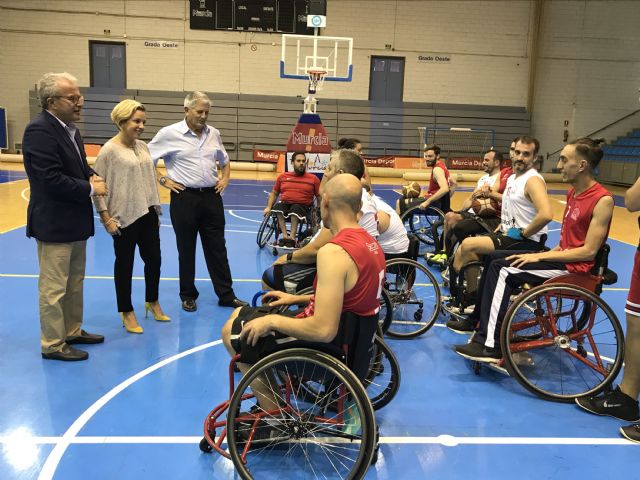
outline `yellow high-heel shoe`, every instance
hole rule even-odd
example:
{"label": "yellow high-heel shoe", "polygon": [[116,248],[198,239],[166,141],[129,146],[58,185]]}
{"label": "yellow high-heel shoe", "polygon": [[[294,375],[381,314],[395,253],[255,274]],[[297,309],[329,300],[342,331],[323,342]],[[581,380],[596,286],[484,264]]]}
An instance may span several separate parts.
{"label": "yellow high-heel shoe", "polygon": [[147,318],[148,312],[151,312],[155,320],[160,321],[170,321],[170,317],[166,315],[156,315],[151,306],[149,302],[145,302],[144,304],[145,312],[145,318]]}
{"label": "yellow high-heel shoe", "polygon": [[143,333],[143,329],[142,327],[138,325],[137,327],[128,327],[125,322],[125,320],[124,313],[120,312],[119,314],[120,314],[122,320],[123,326],[126,330],[126,331],[130,333],[141,334]]}

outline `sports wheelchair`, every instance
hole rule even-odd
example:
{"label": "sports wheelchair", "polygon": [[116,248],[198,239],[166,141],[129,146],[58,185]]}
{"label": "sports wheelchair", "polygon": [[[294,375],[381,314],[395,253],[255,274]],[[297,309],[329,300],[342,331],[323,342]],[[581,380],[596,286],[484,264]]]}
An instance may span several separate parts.
{"label": "sports wheelchair", "polygon": [[501,329],[501,346],[503,359],[493,367],[512,376],[527,390],[542,398],[555,401],[572,403],[576,397],[596,395],[610,386],[622,368],[624,353],[624,336],[622,328],[614,312],[600,297],[604,285],[614,284],[617,280],[617,275],[607,267],[610,247],[605,244],[597,254],[594,267],[590,273],[572,273],[549,279],[540,285],[524,291],[515,298],[506,313]]}
{"label": "sports wheelchair", "polygon": [[[268,245],[271,247],[274,256],[279,254],[281,250],[285,250],[290,251],[303,245],[306,240],[311,238],[318,230],[320,223],[320,211],[314,200],[314,203],[305,219],[299,221],[296,234],[296,247],[284,247],[278,245],[278,240],[281,235],[276,212],[271,212],[267,215],[265,215],[258,230],[256,241],[259,248],[263,248]],[[273,236],[273,241],[270,241]]]}
{"label": "sports wheelchair", "polygon": [[[477,291],[483,271],[484,265],[484,260],[470,262],[464,265],[456,275],[455,289],[455,295],[451,294],[451,300],[456,306],[443,313],[449,313],[455,316],[463,315],[466,307],[474,305],[478,293]],[[547,234],[542,234],[539,240],[539,251],[547,251],[550,249],[546,246]],[[453,262],[453,254],[449,261],[447,268],[451,271]],[[521,253],[525,253],[517,250],[513,250],[514,254]],[[485,234],[491,236],[496,234],[492,232]],[[451,289],[448,280],[445,284]]]}
{"label": "sports wheelchair", "polygon": [[[371,356],[371,346],[378,323],[376,317],[360,317],[350,314],[343,314],[336,340],[330,344],[314,344],[312,348],[294,348],[282,350],[267,356],[253,365],[235,387],[233,368],[241,355],[236,355],[229,364],[230,397],[211,411],[204,422],[204,437],[199,444],[204,453],[214,450],[232,461],[241,478],[281,478],[286,475],[301,478],[363,478],[369,466],[377,460],[378,434],[373,408],[361,382],[367,378],[369,363],[356,360]],[[249,385],[262,382],[269,398],[280,406],[274,410],[264,410],[258,403]],[[228,452],[221,447],[226,440]]]}
{"label": "sports wheelchair", "polygon": [[[374,410],[380,409],[387,405],[396,395],[400,386],[401,378],[399,363],[396,356],[384,340],[384,330],[385,326],[383,319],[389,318],[386,322],[390,321],[392,309],[389,297],[383,292],[380,300],[381,308],[378,316],[379,321],[373,341],[372,352],[369,368],[363,382]],[[252,299],[252,306],[256,306],[260,298],[267,292],[259,290]],[[297,295],[313,295],[313,288],[309,287],[300,291]],[[296,306],[284,306],[279,310],[284,313],[296,308]]]}
{"label": "sports wheelchair", "polygon": [[419,205],[408,210],[402,214],[401,218],[408,233],[414,234],[420,241],[419,255],[423,255],[427,253],[441,250],[443,243],[444,221],[444,212],[438,208],[434,207],[428,207],[423,210]]}
{"label": "sports wheelchair", "polygon": [[386,271],[382,294],[383,299],[387,298],[390,305],[380,311],[380,317],[385,335],[394,338],[414,338],[424,333],[435,323],[440,311],[441,295],[437,281],[432,273],[423,265],[416,261],[421,243],[419,237],[409,234],[410,242],[407,258],[396,258],[386,262]]}

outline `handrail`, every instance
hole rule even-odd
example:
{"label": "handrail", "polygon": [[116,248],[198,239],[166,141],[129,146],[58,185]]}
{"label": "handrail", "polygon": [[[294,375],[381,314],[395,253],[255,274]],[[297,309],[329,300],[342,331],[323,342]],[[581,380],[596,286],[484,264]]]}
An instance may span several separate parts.
{"label": "handrail", "polygon": [[[640,109],[636,110],[622,117],[595,131],[591,133],[584,135],[584,137],[591,137],[604,130],[638,113]],[[551,153],[546,153],[546,159],[561,152],[561,151],[564,146],[559,149]]]}

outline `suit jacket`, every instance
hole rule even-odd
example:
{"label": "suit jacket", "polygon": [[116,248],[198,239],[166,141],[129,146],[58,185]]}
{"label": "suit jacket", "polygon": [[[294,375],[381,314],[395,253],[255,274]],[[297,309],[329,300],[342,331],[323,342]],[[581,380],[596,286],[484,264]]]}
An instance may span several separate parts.
{"label": "suit jacket", "polygon": [[91,189],[89,178],[93,171],[88,165],[81,136],[77,131],[75,139],[81,154],[80,158],[68,134],[57,119],[44,110],[40,115],[30,122],[26,127],[22,143],[24,164],[30,185],[30,197],[27,214],[27,236],[46,242],[64,243],[85,240],[94,234],[94,225],[92,205],[90,195]]}

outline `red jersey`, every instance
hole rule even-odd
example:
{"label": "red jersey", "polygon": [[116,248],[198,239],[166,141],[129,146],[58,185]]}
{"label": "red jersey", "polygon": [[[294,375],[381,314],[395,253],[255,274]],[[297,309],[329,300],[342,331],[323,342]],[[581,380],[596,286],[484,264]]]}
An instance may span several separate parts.
{"label": "red jersey", "polygon": [[[380,305],[378,300],[385,277],[385,256],[378,243],[363,228],[344,228],[329,241],[339,246],[345,250],[355,263],[359,273],[357,281],[353,288],[344,294],[342,312],[349,312],[362,316],[368,316],[373,315],[379,311]],[[311,316],[314,310],[314,298],[304,312],[303,317]],[[314,282],[314,291],[317,285],[317,276]]]}
{"label": "red jersey", "polygon": [[[576,197],[574,188],[570,188],[567,194],[567,201],[563,218],[559,245],[561,250],[571,249],[580,247],[584,245],[589,226],[592,218],[594,208],[601,198],[607,196],[613,195],[600,184],[596,183]],[[594,265],[594,261],[576,262],[566,264],[567,270],[571,272],[589,272]],[[609,232],[610,222],[607,228],[607,237]]]}
{"label": "red jersey", "polygon": [[[507,180],[513,173],[512,167],[508,166],[500,170],[499,182],[498,193],[503,193],[506,188]],[[501,202],[498,203],[498,208],[496,211],[496,216],[501,219]]]}
{"label": "red jersey", "polygon": [[427,192],[427,197],[428,197],[434,194],[438,191],[440,187],[434,177],[433,171],[436,167],[440,167],[444,171],[445,177],[449,186],[451,185],[450,180],[450,174],[445,164],[442,160],[438,160],[434,166],[432,170],[432,174],[431,175]]}
{"label": "red jersey", "polygon": [[319,196],[320,181],[316,175],[306,172],[302,175],[298,175],[293,172],[286,172],[277,177],[273,190],[281,196],[281,201],[290,204],[296,204],[308,206],[312,204],[314,196]]}

